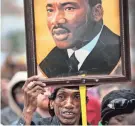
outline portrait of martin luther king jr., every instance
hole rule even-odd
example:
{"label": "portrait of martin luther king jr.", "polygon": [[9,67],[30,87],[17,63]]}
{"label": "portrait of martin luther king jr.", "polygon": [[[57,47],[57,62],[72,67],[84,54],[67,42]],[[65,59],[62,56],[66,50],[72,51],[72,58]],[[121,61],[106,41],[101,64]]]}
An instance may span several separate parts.
{"label": "portrait of martin luther king jr.", "polygon": [[61,77],[79,75],[85,74],[88,75],[106,75],[110,74],[117,64],[121,56],[120,51],[120,37],[111,31],[108,27],[104,25],[103,20],[103,9],[101,0],[47,0],[46,8],[47,14],[47,22],[48,28],[55,42],[56,46],[50,52],[42,61],[39,66],[44,73],[48,77]]}

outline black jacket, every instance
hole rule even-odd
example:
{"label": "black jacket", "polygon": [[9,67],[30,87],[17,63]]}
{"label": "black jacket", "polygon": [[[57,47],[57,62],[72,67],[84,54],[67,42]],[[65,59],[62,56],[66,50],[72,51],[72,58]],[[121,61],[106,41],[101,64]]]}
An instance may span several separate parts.
{"label": "black jacket", "polygon": [[107,74],[111,73],[111,72],[118,62],[120,58],[121,54],[120,53],[121,49],[120,48],[120,38],[109,29],[105,26],[104,26],[98,41],[95,47],[85,60],[81,67],[79,71],[71,72],[70,71],[71,66],[70,65],[69,58],[67,52],[67,50],[60,49],[56,47],[49,53],[47,57],[44,58],[44,59],[39,65],[42,71],[49,77],[59,77],[75,75],[84,74],[94,75],[101,74]]}

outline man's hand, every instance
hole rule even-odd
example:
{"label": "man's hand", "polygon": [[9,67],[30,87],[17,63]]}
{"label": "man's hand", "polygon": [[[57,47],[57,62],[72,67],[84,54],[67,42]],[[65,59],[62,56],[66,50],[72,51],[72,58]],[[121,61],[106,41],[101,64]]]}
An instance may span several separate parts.
{"label": "man's hand", "polygon": [[26,125],[30,125],[31,123],[32,118],[33,114],[35,111],[37,107],[37,97],[39,94],[43,94],[45,91],[45,89],[44,89],[46,85],[47,84],[40,82],[42,81],[38,81],[41,79],[37,76],[33,76],[29,78],[28,78],[24,85],[22,89],[23,89],[24,93],[24,106],[23,113],[24,119],[26,123]]}

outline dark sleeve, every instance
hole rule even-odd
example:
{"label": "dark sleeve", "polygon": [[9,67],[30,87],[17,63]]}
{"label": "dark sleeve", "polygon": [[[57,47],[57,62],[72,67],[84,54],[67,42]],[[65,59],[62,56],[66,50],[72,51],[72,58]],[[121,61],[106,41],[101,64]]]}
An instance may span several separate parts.
{"label": "dark sleeve", "polygon": [[[51,125],[52,124],[53,125],[53,118],[49,117],[48,118],[38,118],[35,120],[31,122],[31,125],[44,125],[44,126]],[[22,118],[21,119],[19,119],[18,123],[16,125],[21,125],[21,126],[24,126],[25,125],[25,121]],[[54,122],[56,122],[55,120]],[[55,124],[55,123],[54,124]]]}

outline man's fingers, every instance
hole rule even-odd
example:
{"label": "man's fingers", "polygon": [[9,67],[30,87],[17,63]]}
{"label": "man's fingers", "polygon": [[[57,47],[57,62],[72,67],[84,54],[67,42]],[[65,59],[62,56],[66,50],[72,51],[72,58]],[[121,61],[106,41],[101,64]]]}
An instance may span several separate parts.
{"label": "man's fingers", "polygon": [[44,90],[42,89],[37,88],[36,90],[36,88],[31,90],[28,92],[28,95],[32,98],[38,98],[36,97],[40,94],[43,94],[44,92]]}
{"label": "man's fingers", "polygon": [[41,93],[43,94],[45,91],[46,90],[42,87],[38,85],[36,86],[31,89],[25,88],[24,92],[27,96],[28,94],[28,98],[29,97],[33,96],[33,94],[37,93],[38,89],[39,90],[43,91]]}
{"label": "man's fingers", "polygon": [[36,80],[40,77],[36,75],[34,76],[33,76],[27,79],[23,87],[21,88],[24,89],[30,82],[34,81],[38,81]]}
{"label": "man's fingers", "polygon": [[45,89],[40,86],[35,86],[34,88],[29,91],[33,92],[37,92],[39,90],[43,90],[41,91],[45,92]]}
{"label": "man's fingers", "polygon": [[39,81],[32,81],[34,82],[30,82],[27,86],[26,84],[25,88],[22,89],[26,92],[26,90],[30,90],[34,88],[34,87],[38,85],[42,87],[45,87],[47,85]]}
{"label": "man's fingers", "polygon": [[45,87],[47,85],[39,81],[32,81],[34,82],[30,82],[27,86],[28,89],[30,90],[36,86],[38,85],[42,87]]}
{"label": "man's fingers", "polygon": [[24,90],[24,94],[30,96],[31,96],[31,94],[36,92],[38,90],[43,90],[41,91],[45,92],[45,88],[38,85],[36,85],[36,86],[30,89],[29,88],[25,88]]}

